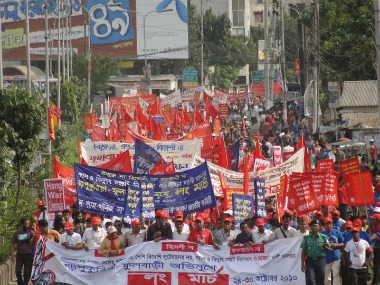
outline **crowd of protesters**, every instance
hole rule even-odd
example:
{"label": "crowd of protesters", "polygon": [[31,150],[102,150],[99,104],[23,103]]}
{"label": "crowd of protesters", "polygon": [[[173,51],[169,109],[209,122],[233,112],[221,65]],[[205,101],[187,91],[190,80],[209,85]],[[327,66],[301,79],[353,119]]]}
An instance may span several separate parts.
{"label": "crowd of protesters", "polygon": [[314,169],[317,162],[322,159],[332,159],[335,163],[336,170],[339,170],[338,162],[351,157],[358,157],[362,171],[372,169],[374,176],[374,188],[375,204],[365,208],[347,208],[347,192],[341,178],[338,191],[339,207],[325,205],[321,206],[320,211],[299,216],[294,211],[286,210],[281,218],[277,216],[274,198],[266,200],[266,217],[250,216],[237,225],[231,209],[211,209],[205,212],[186,215],[177,210],[172,218],[163,209],[156,209],[155,221],[137,220],[127,221],[117,217],[108,217],[79,211],[74,208],[55,213],[54,222],[49,222],[44,201],[38,200],[38,209],[31,218],[20,218],[20,229],[15,232],[12,238],[12,258],[16,260],[16,273],[19,285],[28,283],[31,273],[34,247],[40,236],[58,243],[68,250],[98,250],[102,256],[116,256],[123,253],[124,248],[148,241],[157,241],[169,239],[193,242],[203,245],[213,246],[216,250],[225,245],[232,246],[237,244],[246,245],[257,243],[267,244],[276,240],[295,237],[302,237],[301,252],[301,268],[306,274],[306,284],[367,284],[367,280],[372,278],[372,285],[380,284],[380,175],[377,175],[377,149],[371,139],[369,152],[354,147],[350,153],[343,152],[338,146],[327,151],[327,142],[311,132],[311,119],[298,114],[294,108],[288,111],[288,119],[285,123],[274,111],[266,110],[259,105],[251,103],[246,104],[232,103],[229,109],[229,119],[223,123],[221,134],[228,145],[242,138],[241,151],[242,158],[249,151],[254,151],[256,140],[260,140],[263,154],[269,160],[273,155],[273,146],[281,146],[284,153],[296,150],[299,139],[303,137],[310,156],[311,169]]}

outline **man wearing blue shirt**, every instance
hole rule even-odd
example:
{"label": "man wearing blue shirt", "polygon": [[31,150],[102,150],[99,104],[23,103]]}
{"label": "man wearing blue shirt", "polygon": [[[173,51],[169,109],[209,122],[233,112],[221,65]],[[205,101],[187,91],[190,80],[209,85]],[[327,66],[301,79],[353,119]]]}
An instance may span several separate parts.
{"label": "man wearing blue shirt", "polygon": [[331,250],[325,250],[326,257],[325,276],[325,285],[339,285],[340,283],[339,277],[340,263],[340,249],[344,247],[344,242],[343,236],[339,230],[333,228],[333,222],[331,217],[326,217],[324,220],[325,225],[324,226],[325,230],[320,233],[325,235],[330,244]]}
{"label": "man wearing blue shirt", "polygon": [[340,231],[342,227],[345,222],[344,220],[340,218],[340,212],[336,209],[331,212],[333,224],[333,229]]}
{"label": "man wearing blue shirt", "polygon": [[380,229],[380,214],[377,214],[377,213],[372,216],[371,216],[374,232],[371,237],[372,241],[374,242],[373,251],[373,276],[372,283],[373,285],[378,284],[379,284],[380,280]]}

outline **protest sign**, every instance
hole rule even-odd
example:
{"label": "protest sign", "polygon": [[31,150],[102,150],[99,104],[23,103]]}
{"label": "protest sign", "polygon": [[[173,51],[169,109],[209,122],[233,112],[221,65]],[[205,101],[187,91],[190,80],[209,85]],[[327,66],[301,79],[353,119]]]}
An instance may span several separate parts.
{"label": "protest sign", "polygon": [[300,262],[301,256],[300,244],[303,238],[290,238],[275,241],[265,245],[259,244],[248,246],[232,246],[222,245],[219,251],[210,246],[204,246],[194,243],[174,241],[146,242],[127,248],[122,256],[104,257],[95,254],[95,250],[68,250],[50,240],[41,241],[37,243],[31,280],[31,284],[41,284],[42,280],[48,280],[52,284],[82,285],[89,284],[96,285],[100,284],[131,285],[139,284],[150,285],[193,285],[200,284],[204,285],[251,284],[274,284],[278,285],[299,284],[305,284],[305,275],[301,270]]}
{"label": "protest sign", "polygon": [[265,197],[265,179],[260,178],[256,178],[254,182],[255,188],[255,214],[260,217],[265,217],[267,216],[266,212]]}
{"label": "protest sign", "polygon": [[334,171],[334,161],[331,159],[326,159],[322,160],[319,160],[317,164],[316,170],[314,171],[319,172],[330,172]]}
{"label": "protest sign", "polygon": [[278,165],[282,163],[282,153],[281,155],[282,150],[281,146],[273,146],[273,162],[274,166]]}
{"label": "protest sign", "polygon": [[232,194],[232,208],[235,220],[235,223],[239,224],[245,220],[246,218],[254,213],[254,203],[253,196],[244,195],[240,194]]}
{"label": "protest sign", "polygon": [[59,212],[63,211],[63,210],[65,206],[64,195],[64,191],[63,180],[61,179],[44,179],[44,183],[45,193],[47,208],[48,213],[52,213]]}
{"label": "protest sign", "polygon": [[59,163],[55,156],[54,158],[53,177],[56,178],[60,178],[63,180],[64,192],[64,197],[65,205],[73,205],[77,203],[77,195],[75,182],[75,178],[74,169],[65,167]]}

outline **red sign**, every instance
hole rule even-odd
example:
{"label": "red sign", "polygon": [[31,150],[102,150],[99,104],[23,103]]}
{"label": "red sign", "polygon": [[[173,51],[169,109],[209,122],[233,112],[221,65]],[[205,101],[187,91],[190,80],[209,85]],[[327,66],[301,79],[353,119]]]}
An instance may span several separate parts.
{"label": "red sign", "polygon": [[360,171],[360,167],[358,158],[356,157],[349,159],[338,162],[341,173],[343,177],[346,175],[353,173],[357,173]]}
{"label": "red sign", "polygon": [[312,186],[312,181],[310,175],[291,175],[290,178],[288,194],[289,200],[288,204],[288,208],[296,209],[297,214],[305,214],[311,211],[319,209],[319,205],[315,198],[314,192]]}
{"label": "red sign", "polygon": [[285,162],[287,160],[297,152],[295,151],[291,152],[285,152],[282,154],[283,158],[283,162]]}
{"label": "red sign", "polygon": [[319,160],[317,164],[316,171],[319,172],[330,172],[334,171],[334,161],[331,159],[326,159],[324,160]]}
{"label": "red sign", "polygon": [[348,200],[347,205],[354,206],[367,206],[374,203],[374,197],[372,187],[372,176],[370,171],[363,171],[361,172],[348,174],[346,177],[347,191]]}
{"label": "red sign", "polygon": [[273,146],[273,160],[274,166],[280,165],[282,163],[281,150],[281,146]]}
{"label": "red sign", "polygon": [[44,182],[45,191],[45,195],[47,203],[47,211],[50,213],[59,212],[63,211],[64,207],[65,207],[64,200],[64,191],[63,180],[61,179],[45,179]]}
{"label": "red sign", "polygon": [[194,243],[182,242],[162,242],[162,251],[170,251],[179,252],[177,251],[186,252],[197,252],[198,248],[198,244]]}
{"label": "red sign", "polygon": [[254,244],[247,246],[243,246],[235,245],[230,247],[230,255],[241,254],[245,254],[260,253],[264,253],[264,244]]}
{"label": "red sign", "polygon": [[172,284],[171,280],[171,276],[172,277],[170,272],[154,272],[132,271],[128,271],[128,279],[127,284],[134,285],[134,284],[155,285],[165,285]]}
{"label": "red sign", "polygon": [[185,273],[186,272],[182,273],[178,273],[178,284],[185,285],[192,285],[199,284],[206,285],[211,284],[216,285],[214,284],[221,285],[228,285],[229,283],[229,275],[227,274],[223,274],[197,273],[199,272],[193,273],[189,273],[191,272]]}
{"label": "red sign", "polygon": [[228,104],[226,103],[219,103],[219,116],[221,120],[227,120],[228,118],[229,113],[228,110]]}

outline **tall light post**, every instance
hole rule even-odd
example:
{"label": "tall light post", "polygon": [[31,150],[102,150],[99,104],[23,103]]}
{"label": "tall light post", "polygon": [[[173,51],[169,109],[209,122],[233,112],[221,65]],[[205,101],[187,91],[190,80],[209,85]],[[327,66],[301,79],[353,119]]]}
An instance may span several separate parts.
{"label": "tall light post", "polygon": [[49,86],[49,62],[48,37],[48,4],[47,0],[45,0],[44,4],[45,14],[45,73],[46,77],[45,86],[45,93],[48,111],[47,118],[46,130],[47,134],[47,139],[48,153],[51,154],[51,142],[49,132],[49,112],[50,104],[49,91],[50,93]]}
{"label": "tall light post", "polygon": [[[88,98],[88,106],[92,105],[91,104],[91,71],[92,67],[91,56],[91,16],[92,12],[99,6],[94,6],[89,10],[84,6],[82,4],[82,7],[86,12],[88,16],[88,23],[87,34],[88,34],[87,38],[88,42],[87,49],[87,61],[88,67],[87,65],[88,74],[87,78]],[[120,4],[122,3],[109,2],[107,7],[114,7],[122,5]]]}

